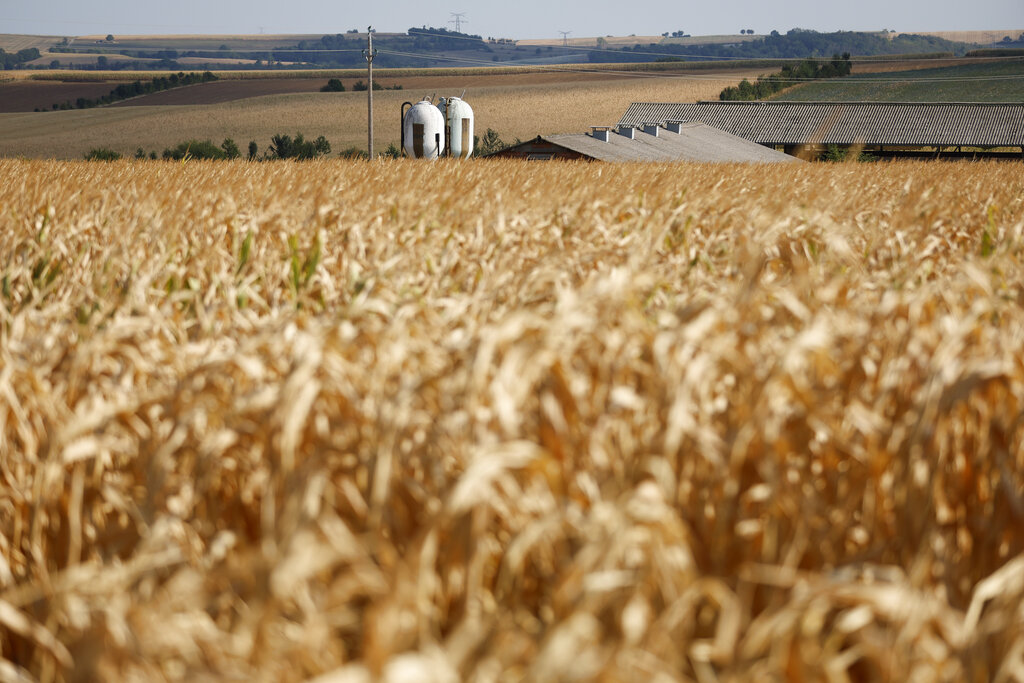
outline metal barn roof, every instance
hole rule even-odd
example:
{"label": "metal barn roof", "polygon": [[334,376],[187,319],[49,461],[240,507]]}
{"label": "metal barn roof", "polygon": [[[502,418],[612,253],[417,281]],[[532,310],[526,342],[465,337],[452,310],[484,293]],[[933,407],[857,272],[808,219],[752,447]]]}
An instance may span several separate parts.
{"label": "metal barn roof", "polygon": [[726,102],[690,103],[632,103],[620,121],[620,125],[633,125],[652,120],[698,121],[757,143],[773,145],[799,144],[964,146],[991,147],[1024,145],[1024,104],[950,103],[917,103]]}
{"label": "metal barn roof", "polygon": [[[678,126],[678,133],[657,125],[657,135],[646,132],[643,127],[623,127],[623,133],[609,130],[605,133],[606,141],[592,134],[558,134],[542,136],[538,139],[573,151],[596,160],[607,161],[683,161],[706,162],[793,162],[795,158],[700,123],[688,123]],[[648,124],[647,130],[653,130],[653,124]]]}

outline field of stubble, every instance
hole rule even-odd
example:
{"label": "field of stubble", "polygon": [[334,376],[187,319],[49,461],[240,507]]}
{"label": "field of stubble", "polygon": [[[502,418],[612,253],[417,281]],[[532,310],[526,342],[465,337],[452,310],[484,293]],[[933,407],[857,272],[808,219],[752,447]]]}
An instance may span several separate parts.
{"label": "field of stubble", "polygon": [[[266,95],[263,90],[278,87],[273,79],[243,80],[250,98],[204,105],[207,89],[194,86],[158,94],[155,101],[174,100],[178,104],[148,107],[146,96],[137,101],[143,106],[119,106],[67,111],[0,113],[0,157],[22,156],[38,159],[81,159],[92,149],[105,146],[130,157],[139,147],[156,153],[190,139],[221,141],[230,137],[244,150],[251,139],[257,142],[262,153],[274,135],[303,133],[308,140],[324,134],[336,153],[354,145],[365,150],[367,113],[365,92]],[[632,101],[686,102],[716,98],[724,87],[737,84],[743,77],[754,78],[764,70],[732,71],[713,73],[678,74],[670,76],[628,73],[596,81],[590,74],[558,73],[499,74],[495,76],[378,76],[383,85],[405,84],[406,90],[378,92],[374,98],[375,145],[378,151],[400,142],[400,114],[403,101],[416,101],[425,96],[464,93],[474,110],[478,135],[492,127],[506,142],[559,132],[577,133],[587,131],[591,125],[614,125]],[[6,85],[8,91],[44,83]],[[310,83],[309,90],[317,90],[327,77]],[[213,90],[238,85],[234,83],[215,83]],[[55,83],[61,90],[86,86]],[[56,95],[43,103],[66,99]]]}
{"label": "field of stubble", "polygon": [[0,165],[0,674],[3,680],[553,681],[559,680],[1018,681],[1024,677],[1024,178],[1018,164],[878,164],[758,166],[375,162],[90,164],[4,160]]}

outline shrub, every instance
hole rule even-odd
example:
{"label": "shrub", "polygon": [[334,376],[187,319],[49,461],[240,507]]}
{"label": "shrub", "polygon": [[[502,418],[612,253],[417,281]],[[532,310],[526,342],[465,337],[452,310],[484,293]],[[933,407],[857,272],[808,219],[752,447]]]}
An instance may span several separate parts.
{"label": "shrub", "polygon": [[339,157],[347,159],[368,159],[368,153],[364,150],[355,146],[351,146],[339,152]]}
{"label": "shrub", "polygon": [[224,158],[229,159],[238,159],[241,155],[240,150],[232,138],[226,138],[221,145],[221,149],[224,154]]}
{"label": "shrub", "polygon": [[345,92],[346,88],[339,78],[333,78],[328,80],[327,84],[320,89],[321,92]]}
{"label": "shrub", "polygon": [[323,156],[331,152],[330,142],[322,135],[313,141],[306,141],[302,133],[297,133],[294,139],[284,134],[279,134],[272,137],[268,158],[275,159],[295,159],[302,160],[311,159]]}
{"label": "shrub", "polygon": [[84,158],[89,161],[113,161],[121,159],[121,154],[109,148],[103,147],[101,148],[94,148],[87,153]]}
{"label": "shrub", "polygon": [[[368,88],[366,82],[359,80],[353,86],[353,91],[366,91]],[[380,83],[375,81],[373,84],[373,90],[376,91],[386,90]],[[387,89],[398,90],[403,89],[398,84]]]}
{"label": "shrub", "polygon": [[[509,146],[501,139],[499,134],[493,128],[487,128],[483,137],[478,136],[474,136],[474,154],[478,156],[483,156],[503,149]],[[514,144],[518,144],[518,138]]]}
{"label": "shrub", "polygon": [[218,160],[228,158],[224,150],[219,147],[209,140],[193,140],[195,139],[179,143],[174,149],[165,149],[163,153],[163,158],[170,160],[195,159],[211,159]]}

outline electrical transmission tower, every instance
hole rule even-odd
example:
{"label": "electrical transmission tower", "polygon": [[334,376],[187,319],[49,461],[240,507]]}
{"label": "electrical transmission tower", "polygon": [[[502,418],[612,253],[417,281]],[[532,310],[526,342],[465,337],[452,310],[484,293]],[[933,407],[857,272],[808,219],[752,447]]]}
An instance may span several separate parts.
{"label": "electrical transmission tower", "polygon": [[461,33],[461,24],[464,22],[469,23],[466,18],[466,13],[457,13],[453,12],[449,14],[454,18],[447,23],[451,24],[454,23],[456,33]]}
{"label": "electrical transmission tower", "polygon": [[568,47],[568,36],[573,32],[571,31],[559,31],[560,34],[562,34],[563,40],[563,45],[564,47]]}

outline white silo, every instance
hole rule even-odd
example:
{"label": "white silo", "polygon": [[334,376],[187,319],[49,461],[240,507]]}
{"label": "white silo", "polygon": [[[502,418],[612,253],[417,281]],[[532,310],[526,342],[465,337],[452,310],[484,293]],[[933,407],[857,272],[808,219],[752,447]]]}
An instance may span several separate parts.
{"label": "white silo", "polygon": [[469,104],[458,97],[451,97],[443,102],[444,106],[441,110],[445,112],[449,136],[449,148],[451,156],[465,159],[470,157],[473,151],[474,141],[474,118],[473,111]]}
{"label": "white silo", "polygon": [[[444,153],[445,145],[445,125],[444,116],[427,98],[413,105],[407,102],[403,104],[402,146],[408,156],[416,158],[436,159]],[[404,112],[406,104],[411,106],[408,110]]]}

